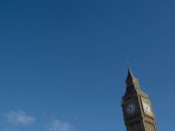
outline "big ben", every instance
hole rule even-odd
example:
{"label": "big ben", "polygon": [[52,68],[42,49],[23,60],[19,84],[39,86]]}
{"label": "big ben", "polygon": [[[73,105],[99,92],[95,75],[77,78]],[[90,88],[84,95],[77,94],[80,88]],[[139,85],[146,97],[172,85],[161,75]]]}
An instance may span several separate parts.
{"label": "big ben", "polygon": [[127,131],[157,131],[157,127],[153,109],[151,100],[149,98],[147,94],[143,92],[141,88],[138,80],[132,72],[130,68],[128,68],[128,73],[126,81],[126,90],[124,95],[122,98],[122,107],[124,119],[125,124]]}

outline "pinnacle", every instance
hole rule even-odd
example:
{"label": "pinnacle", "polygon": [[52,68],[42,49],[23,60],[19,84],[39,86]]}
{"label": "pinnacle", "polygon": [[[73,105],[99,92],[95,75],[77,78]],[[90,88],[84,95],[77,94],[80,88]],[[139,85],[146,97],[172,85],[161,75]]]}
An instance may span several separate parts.
{"label": "pinnacle", "polygon": [[136,79],[135,75],[133,74],[131,69],[132,68],[128,67],[128,72],[127,79],[125,80]]}

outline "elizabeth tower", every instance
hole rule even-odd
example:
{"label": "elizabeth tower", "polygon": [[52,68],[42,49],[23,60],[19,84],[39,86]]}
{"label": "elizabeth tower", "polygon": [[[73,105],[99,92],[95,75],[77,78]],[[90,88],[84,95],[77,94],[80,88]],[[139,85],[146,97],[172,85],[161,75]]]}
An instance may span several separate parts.
{"label": "elizabeth tower", "polygon": [[153,110],[151,101],[148,96],[148,95],[143,92],[140,87],[138,79],[135,77],[130,68],[128,68],[128,75],[126,81],[126,91],[123,97],[122,98],[122,106],[124,118],[124,120],[127,131],[157,131],[157,127],[155,118]]}

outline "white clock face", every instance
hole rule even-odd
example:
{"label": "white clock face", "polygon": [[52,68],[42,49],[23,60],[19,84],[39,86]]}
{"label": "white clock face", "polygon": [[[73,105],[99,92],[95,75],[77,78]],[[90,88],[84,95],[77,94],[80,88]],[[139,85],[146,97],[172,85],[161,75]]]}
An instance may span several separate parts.
{"label": "white clock face", "polygon": [[145,114],[150,115],[148,116],[153,116],[153,114],[150,102],[148,102],[150,101],[144,98],[142,98],[143,107]]}
{"label": "white clock face", "polygon": [[152,110],[149,104],[145,102],[144,101],[143,106],[144,110],[146,114],[151,115],[152,115]]}
{"label": "white clock face", "polygon": [[126,110],[129,115],[133,115],[136,111],[136,105],[133,103],[131,103],[127,105]]}
{"label": "white clock face", "polygon": [[143,106],[145,111],[149,113],[151,112],[151,107],[149,106],[150,105],[145,102],[143,104]]}

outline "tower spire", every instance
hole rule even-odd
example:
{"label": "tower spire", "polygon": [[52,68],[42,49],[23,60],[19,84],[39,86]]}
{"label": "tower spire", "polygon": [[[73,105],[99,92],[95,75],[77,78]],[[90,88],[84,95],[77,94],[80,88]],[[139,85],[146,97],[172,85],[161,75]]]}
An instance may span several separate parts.
{"label": "tower spire", "polygon": [[140,90],[140,87],[138,79],[136,78],[132,71],[130,66],[128,66],[128,73],[126,81],[127,88],[131,87],[131,86],[135,88],[136,90]]}
{"label": "tower spire", "polygon": [[129,65],[128,68],[128,73],[126,81],[127,80],[132,79],[136,79],[136,78],[131,69]]}

